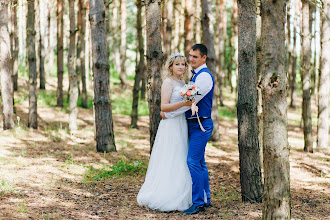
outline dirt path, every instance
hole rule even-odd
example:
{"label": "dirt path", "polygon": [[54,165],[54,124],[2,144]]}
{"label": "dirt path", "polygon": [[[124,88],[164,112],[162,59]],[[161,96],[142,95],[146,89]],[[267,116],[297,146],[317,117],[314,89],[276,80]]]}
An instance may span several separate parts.
{"label": "dirt path", "polygon": [[[206,154],[206,158],[209,169],[213,206],[200,214],[192,216],[186,216],[178,212],[163,213],[149,210],[139,206],[136,201],[136,196],[144,180],[144,175],[132,174],[121,176],[99,181],[92,181],[88,178],[91,171],[97,169],[101,170],[113,165],[122,160],[133,164],[137,163],[148,164],[149,155],[148,116],[139,117],[139,130],[129,128],[130,117],[121,115],[114,115],[115,136],[118,152],[107,154],[96,153],[95,149],[92,109],[79,109],[79,131],[72,135],[68,134],[68,113],[57,108],[42,107],[38,108],[39,120],[39,130],[26,129],[26,123],[28,110],[26,101],[17,106],[17,114],[20,118],[19,126],[11,131],[3,131],[0,126],[0,219],[7,219],[260,219],[262,212],[262,204],[241,203],[239,179],[239,174],[237,140],[237,121],[226,117],[222,118],[220,128],[222,141],[208,144]],[[303,145],[303,134],[297,124],[300,114],[299,110],[289,110],[289,134],[291,171],[292,219],[330,219],[330,165],[330,155],[323,153],[308,154],[302,151]],[[234,108],[234,103],[227,102],[228,108]]]}

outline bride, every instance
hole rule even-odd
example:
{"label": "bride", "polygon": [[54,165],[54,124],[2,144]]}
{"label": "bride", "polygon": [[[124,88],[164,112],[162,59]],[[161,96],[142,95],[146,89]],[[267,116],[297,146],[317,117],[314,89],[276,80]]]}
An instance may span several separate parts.
{"label": "bride", "polygon": [[[146,176],[145,181],[138,194],[137,198],[137,202],[141,205],[147,206],[148,208],[161,211],[186,210],[192,205],[192,182],[189,170],[186,162],[188,150],[188,130],[185,115],[183,114],[170,119],[162,120],[159,125],[155,141],[153,147]],[[185,84],[184,80],[188,71],[188,65],[185,57],[179,53],[175,53],[170,56],[165,65],[164,72],[164,79],[161,90],[161,108],[162,112],[168,112],[173,111],[184,106],[189,106],[193,103],[183,101],[180,92],[181,87]]]}

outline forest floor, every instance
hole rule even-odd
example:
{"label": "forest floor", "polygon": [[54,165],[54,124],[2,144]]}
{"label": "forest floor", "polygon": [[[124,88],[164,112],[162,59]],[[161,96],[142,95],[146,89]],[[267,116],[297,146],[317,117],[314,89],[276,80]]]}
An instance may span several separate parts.
{"label": "forest floor", "polygon": [[[239,162],[236,112],[233,94],[226,94],[225,105],[222,109],[224,113],[220,118],[220,126],[221,138],[220,142],[210,142],[206,149],[206,158],[210,175],[210,183],[213,207],[209,208],[205,211],[193,216],[187,216],[179,212],[161,212],[149,210],[137,204],[136,197],[143,182],[149,158],[149,139],[148,116],[139,117],[139,129],[130,129],[130,116],[122,114],[113,114],[117,152],[105,154],[96,152],[96,147],[94,139],[93,116],[92,108],[87,109],[79,108],[78,120],[79,130],[71,135],[68,131],[68,110],[55,107],[47,102],[56,103],[56,98],[50,95],[44,102],[38,102],[38,130],[27,128],[28,108],[28,98],[27,81],[20,80],[20,88],[15,96],[16,100],[22,99],[16,106],[16,129],[3,131],[2,124],[2,116],[0,116],[0,219],[260,219],[262,215],[262,204],[241,202],[239,175]],[[307,153],[303,151],[303,132],[300,126],[301,108],[288,109],[288,123],[290,151],[290,170],[292,219],[330,219],[330,152]],[[48,81],[46,94],[56,94],[56,79]],[[116,95],[130,96],[131,92],[124,92],[114,84],[111,91],[116,91]],[[313,101],[313,120],[314,142],[316,131],[316,105]],[[64,88],[67,92],[67,80]]]}

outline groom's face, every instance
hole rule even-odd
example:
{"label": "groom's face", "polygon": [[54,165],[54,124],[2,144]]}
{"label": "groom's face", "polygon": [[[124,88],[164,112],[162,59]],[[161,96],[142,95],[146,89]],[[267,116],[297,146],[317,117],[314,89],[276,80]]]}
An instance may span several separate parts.
{"label": "groom's face", "polygon": [[189,61],[192,68],[195,69],[202,65],[206,63],[206,55],[202,56],[201,55],[199,50],[193,50],[191,49],[189,53]]}

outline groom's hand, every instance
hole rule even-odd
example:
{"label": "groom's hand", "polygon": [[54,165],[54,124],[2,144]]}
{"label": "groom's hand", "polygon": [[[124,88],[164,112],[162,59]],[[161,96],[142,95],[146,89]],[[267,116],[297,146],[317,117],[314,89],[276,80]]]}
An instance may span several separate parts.
{"label": "groom's hand", "polygon": [[160,112],[160,117],[161,115],[162,119],[166,119],[166,117],[164,113],[165,112]]}

